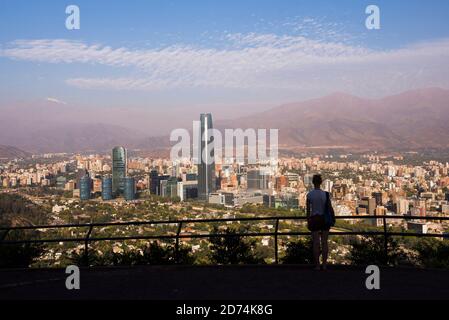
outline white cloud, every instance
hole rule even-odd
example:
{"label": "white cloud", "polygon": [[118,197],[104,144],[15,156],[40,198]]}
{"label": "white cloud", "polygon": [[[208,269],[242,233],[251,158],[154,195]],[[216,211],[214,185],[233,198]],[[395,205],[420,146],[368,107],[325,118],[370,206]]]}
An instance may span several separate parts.
{"label": "white cloud", "polygon": [[63,105],[67,105],[67,103],[63,101],[56,98],[50,97],[48,97],[47,96],[46,101],[51,102],[57,104]]}
{"label": "white cloud", "polygon": [[315,91],[344,91],[368,95],[381,95],[422,86],[449,86],[448,73],[444,71],[449,69],[449,40],[445,39],[426,43],[421,43],[394,50],[383,51],[329,41],[315,40],[302,36],[294,36],[251,33],[247,34],[227,34],[228,45],[221,49],[189,46],[174,46],[144,50],[124,48],[117,48],[96,44],[90,45],[83,42],[60,39],[20,40],[9,44],[0,51],[0,56],[21,60],[52,63],[103,65],[123,69],[123,76],[115,78],[103,77],[92,78],[88,77],[69,78],[65,81],[69,85],[86,89],[141,90],[153,91],[180,88],[222,88],[298,90]]}

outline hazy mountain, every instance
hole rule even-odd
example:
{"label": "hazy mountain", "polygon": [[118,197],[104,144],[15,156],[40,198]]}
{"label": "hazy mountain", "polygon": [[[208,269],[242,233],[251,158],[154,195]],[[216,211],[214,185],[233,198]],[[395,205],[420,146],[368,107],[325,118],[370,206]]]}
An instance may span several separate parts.
{"label": "hazy mountain", "polygon": [[31,154],[20,149],[10,146],[0,145],[0,159],[20,158],[25,158],[30,156]]}
{"label": "hazy mountain", "polygon": [[[252,115],[230,120],[218,121],[214,113],[214,126],[219,129],[228,128],[275,128],[279,129],[281,147],[320,147],[391,148],[449,147],[449,90],[431,88],[410,91],[380,99],[366,99],[342,93],[337,93],[317,99],[287,104]],[[105,151],[116,145],[125,145],[131,149],[161,151],[170,146],[169,136],[150,137],[145,131],[145,126],[127,126],[133,115],[123,116],[123,126],[115,120],[113,125],[108,120],[108,113],[85,116],[85,111],[67,106],[33,105],[33,107],[26,106],[3,109],[0,119],[0,145],[8,145],[32,152],[62,152]],[[170,123],[170,119],[143,116],[140,120],[150,126],[157,122],[171,124],[166,126],[168,132],[179,124]],[[199,118],[190,112],[185,115],[186,123]],[[191,124],[185,128],[191,130]]]}
{"label": "hazy mountain", "polygon": [[449,147],[449,90],[432,88],[410,91],[380,99],[365,99],[342,93],[336,93],[325,97],[302,102],[283,105],[248,117],[216,123],[220,128],[279,128],[280,144],[289,147],[319,147],[338,146],[380,148]]}

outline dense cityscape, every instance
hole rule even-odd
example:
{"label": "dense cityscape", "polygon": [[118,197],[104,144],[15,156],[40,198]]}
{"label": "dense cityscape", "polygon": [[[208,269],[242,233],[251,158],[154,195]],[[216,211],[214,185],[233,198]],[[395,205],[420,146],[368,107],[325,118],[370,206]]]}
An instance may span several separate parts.
{"label": "dense cityscape", "polygon": [[[370,218],[354,220],[349,217],[396,215],[422,217],[449,217],[449,162],[421,159],[415,152],[397,153],[353,153],[331,152],[298,156],[281,156],[275,166],[253,165],[237,162],[213,165],[202,162],[196,166],[191,159],[173,161],[168,158],[152,158],[136,156],[124,146],[117,146],[108,154],[70,154],[62,153],[35,155],[30,159],[3,160],[0,165],[1,194],[17,194],[50,212],[45,224],[56,225],[77,223],[188,219],[280,216],[285,215],[305,215],[306,195],[312,187],[311,179],[314,173],[320,173],[324,176],[323,189],[331,194],[336,216],[349,216],[337,226],[336,230],[351,230],[362,227],[375,229],[383,227],[383,219]],[[449,230],[448,224],[439,220],[429,221],[418,219],[386,219],[389,228],[406,231],[443,234]],[[258,244],[259,250],[267,262],[272,261],[270,254],[273,240],[269,237],[263,237]],[[193,234],[209,230],[213,225],[199,227],[187,224],[182,234]],[[204,240],[186,239],[185,243],[192,245],[192,249],[199,252],[208,246]],[[334,260],[344,263],[347,250],[343,244],[334,249]],[[171,227],[162,225],[147,229],[141,227],[137,232],[174,232]],[[258,231],[273,229],[273,224],[259,223],[246,227],[254,228]],[[281,230],[291,230],[305,228],[300,223],[294,226],[285,222],[280,225]],[[57,248],[44,259],[58,262],[63,253],[56,253]],[[13,226],[32,223],[11,217],[9,223]],[[112,245],[114,252],[123,252],[124,243],[116,243]],[[103,234],[115,234],[109,229],[104,227]],[[118,231],[124,235],[133,231],[128,229]],[[65,243],[64,247],[69,253],[73,248]],[[72,231],[73,236],[79,231]]]}

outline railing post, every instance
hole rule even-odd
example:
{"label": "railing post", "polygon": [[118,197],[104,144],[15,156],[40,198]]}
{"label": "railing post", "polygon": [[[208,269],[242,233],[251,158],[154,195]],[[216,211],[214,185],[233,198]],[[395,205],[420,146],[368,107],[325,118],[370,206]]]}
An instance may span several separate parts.
{"label": "railing post", "polygon": [[175,261],[177,265],[179,262],[179,238],[182,227],[182,222],[179,222],[178,227],[177,234],[176,234],[175,251]]}
{"label": "railing post", "polygon": [[279,263],[278,258],[278,231],[279,223],[279,219],[276,219],[275,232],[275,264],[277,264]]}
{"label": "railing post", "polygon": [[387,227],[386,218],[384,214],[383,216],[383,220],[384,238],[384,250],[385,260],[385,264],[388,264],[388,240]]}
{"label": "railing post", "polygon": [[5,240],[10,230],[11,229],[7,229],[3,235],[2,236],[0,240],[1,242]]}
{"label": "railing post", "polygon": [[90,226],[88,231],[86,235],[85,241],[84,256],[84,263],[86,267],[89,267],[89,258],[88,254],[89,246],[89,239],[93,229],[93,226]]}

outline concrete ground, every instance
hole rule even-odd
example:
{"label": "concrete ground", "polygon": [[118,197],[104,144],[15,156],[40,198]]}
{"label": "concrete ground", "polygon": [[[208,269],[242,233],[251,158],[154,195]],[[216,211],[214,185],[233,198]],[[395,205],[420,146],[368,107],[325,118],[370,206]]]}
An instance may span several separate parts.
{"label": "concrete ground", "polygon": [[410,268],[381,268],[380,277],[380,290],[367,290],[365,284],[367,276],[364,268],[341,266],[332,266],[326,271],[315,271],[307,266],[269,265],[260,265],[256,266],[147,266],[104,268],[81,269],[81,290],[67,290],[65,286],[66,275],[63,269],[0,270],[0,300],[21,299],[117,299],[184,300],[239,300],[243,299],[262,300],[341,299],[449,299],[449,270],[425,270]]}

